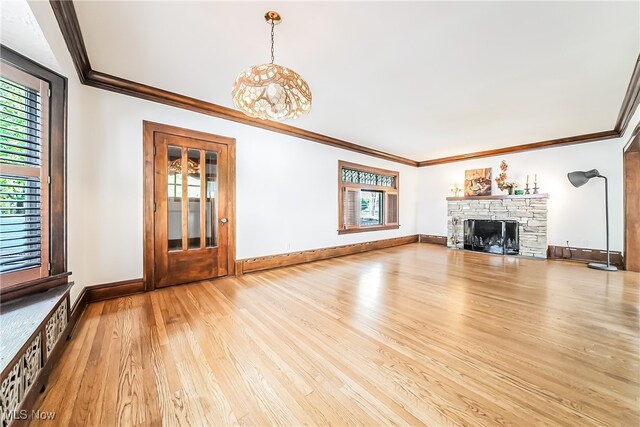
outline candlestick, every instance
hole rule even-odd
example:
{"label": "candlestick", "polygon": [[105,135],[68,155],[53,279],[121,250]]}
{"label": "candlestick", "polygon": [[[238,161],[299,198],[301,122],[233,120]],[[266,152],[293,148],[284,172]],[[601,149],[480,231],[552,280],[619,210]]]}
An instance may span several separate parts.
{"label": "candlestick", "polygon": [[526,181],[527,187],[529,183],[529,176],[527,173]]}

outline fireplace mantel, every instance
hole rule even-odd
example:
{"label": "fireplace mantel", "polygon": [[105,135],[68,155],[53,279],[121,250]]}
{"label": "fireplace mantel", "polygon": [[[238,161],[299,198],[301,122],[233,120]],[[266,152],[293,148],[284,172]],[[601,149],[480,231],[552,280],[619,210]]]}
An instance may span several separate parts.
{"label": "fireplace mantel", "polygon": [[447,197],[446,200],[449,201],[474,200],[493,200],[514,199],[518,200],[525,199],[545,199],[549,198],[549,195],[545,193],[539,193],[541,194],[517,195],[501,195],[479,196],[457,197]]}

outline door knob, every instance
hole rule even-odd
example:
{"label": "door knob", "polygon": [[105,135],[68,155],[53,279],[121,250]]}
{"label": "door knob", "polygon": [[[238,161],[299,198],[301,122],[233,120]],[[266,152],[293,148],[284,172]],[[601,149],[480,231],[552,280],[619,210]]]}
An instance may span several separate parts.
{"label": "door knob", "polygon": [[226,218],[221,218],[220,221],[222,224],[226,224],[228,221],[228,219]]}

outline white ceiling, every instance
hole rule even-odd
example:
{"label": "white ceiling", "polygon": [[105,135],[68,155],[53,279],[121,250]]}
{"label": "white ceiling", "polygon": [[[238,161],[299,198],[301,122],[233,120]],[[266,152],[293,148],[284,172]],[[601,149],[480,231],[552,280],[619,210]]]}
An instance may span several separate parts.
{"label": "white ceiling", "polygon": [[262,17],[267,10],[279,10],[284,22],[276,28],[276,62],[300,73],[310,84],[314,98],[312,113],[289,124],[348,141],[419,160],[613,129],[640,47],[640,2],[295,2],[75,1],[76,8],[93,69],[233,108],[229,91],[237,74],[248,66],[269,61],[269,28]]}
{"label": "white ceiling", "polygon": [[51,69],[58,70],[59,66],[46,40],[44,35],[33,14],[29,6],[25,0],[0,0],[0,42],[4,45],[13,49],[30,58],[37,58],[39,63]]}

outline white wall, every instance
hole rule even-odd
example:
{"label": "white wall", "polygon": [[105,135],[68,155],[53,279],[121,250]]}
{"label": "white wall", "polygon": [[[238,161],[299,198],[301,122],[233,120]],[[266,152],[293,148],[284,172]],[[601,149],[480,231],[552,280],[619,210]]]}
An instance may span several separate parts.
{"label": "white wall", "polygon": [[[416,233],[416,202],[418,169],[187,111],[80,85],[76,73],[48,2],[33,1],[30,5],[60,66],[57,71],[69,78],[68,153],[68,266],[76,285],[71,292],[74,300],[84,286],[137,278],[143,276],[143,177],[142,128],[143,120],[152,121],[237,138],[236,208],[237,212],[237,259],[403,236]],[[337,172],[338,159],[400,171],[400,229],[344,235],[337,235],[338,217],[337,207],[338,193]]]}
{"label": "white wall", "polygon": [[[574,247],[601,249],[606,248],[604,189],[604,183],[601,179],[592,180],[582,187],[574,188],[567,179],[567,172],[597,168],[609,181],[609,190],[611,250],[623,250],[623,198],[622,149],[627,137],[612,140],[498,156],[433,166],[419,169],[418,200],[418,230],[420,234],[447,235],[447,208],[446,197],[452,196],[450,186],[454,183],[463,183],[465,169],[492,167],[493,194],[505,194],[496,187],[495,179],[501,171],[499,167],[502,159],[508,163],[508,179],[517,183],[519,188],[523,190],[528,173],[533,186],[534,174],[538,175],[540,193],[549,193],[548,210],[548,245],[566,245],[567,240]],[[634,126],[630,124],[628,129],[632,130]]]}
{"label": "white wall", "polygon": [[[577,190],[566,181],[567,171],[596,168],[610,178],[612,249],[620,250],[622,246],[622,140],[610,141],[489,158],[418,169],[262,130],[81,85],[48,2],[28,2],[60,66],[56,70],[69,78],[68,151],[68,259],[75,283],[71,298],[76,299],[84,286],[142,277],[143,219],[142,121],[147,120],[237,138],[237,259],[243,258],[402,236],[416,233],[446,235],[446,199],[452,182],[462,182],[465,169],[491,166],[497,176],[500,160],[508,160],[510,179],[523,183],[524,175],[538,173],[541,191],[550,193],[549,210],[549,243],[561,245],[568,239],[573,246],[604,248],[602,182],[594,181]],[[337,232],[337,163],[339,159],[400,171],[401,190],[400,203],[401,229],[339,236]]]}

